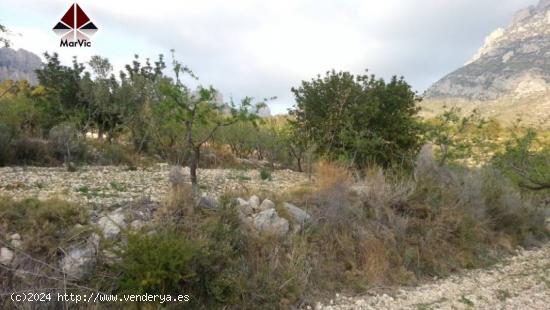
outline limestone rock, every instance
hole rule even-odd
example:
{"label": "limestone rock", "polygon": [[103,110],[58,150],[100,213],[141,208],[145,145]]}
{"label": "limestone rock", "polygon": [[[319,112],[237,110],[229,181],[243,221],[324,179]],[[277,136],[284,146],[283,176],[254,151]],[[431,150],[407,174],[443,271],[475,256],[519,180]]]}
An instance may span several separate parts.
{"label": "limestone rock", "polygon": [[[496,30],[487,37],[485,43],[473,57],[462,67],[444,77],[431,86],[424,94],[424,99],[457,99],[477,101],[488,101],[495,100],[505,97],[512,97],[518,99],[536,95],[542,100],[550,91],[550,0],[541,0],[538,6],[531,6],[516,13],[511,24],[505,28]],[[536,87],[524,88],[517,89],[521,83],[530,85],[532,81],[536,81]]]}
{"label": "limestone rock", "polygon": [[258,211],[264,211],[270,209],[274,209],[276,207],[275,204],[275,203],[268,199],[264,199],[260,205],[258,209],[260,210]]}
{"label": "limestone rock", "polygon": [[257,210],[258,209],[260,204],[260,200],[258,196],[254,195],[250,197],[249,201],[248,201],[250,206],[251,206],[253,210]]}
{"label": "limestone rock", "polygon": [[199,200],[198,206],[201,208],[213,210],[218,209],[219,207],[218,201],[214,198],[209,196],[201,196],[201,198]]}
{"label": "limestone rock", "polygon": [[1,249],[0,247],[0,264],[8,266],[10,266],[15,256],[15,254],[13,251],[6,247],[2,247]]}
{"label": "limestone rock", "polygon": [[72,246],[66,253],[66,254],[60,262],[61,268],[69,278],[80,280],[84,279],[92,273],[97,261],[97,250],[99,246],[99,235],[94,234],[83,244]]}
{"label": "limestone rock", "polygon": [[98,222],[98,226],[101,230],[105,238],[109,239],[113,239],[117,237],[120,232],[121,228],[125,228],[125,216],[122,209],[118,209],[113,212],[100,218]]}
{"label": "limestone rock", "polygon": [[311,219],[311,215],[306,212],[305,211],[290,203],[284,203],[283,207],[284,207],[287,212],[291,215],[294,221],[295,222],[301,225],[305,224],[307,222]]}
{"label": "limestone rock", "polygon": [[276,209],[268,209],[257,214],[254,219],[254,227],[261,232],[273,234],[277,235],[282,236],[288,233],[289,229],[289,224],[287,220],[278,216]]}

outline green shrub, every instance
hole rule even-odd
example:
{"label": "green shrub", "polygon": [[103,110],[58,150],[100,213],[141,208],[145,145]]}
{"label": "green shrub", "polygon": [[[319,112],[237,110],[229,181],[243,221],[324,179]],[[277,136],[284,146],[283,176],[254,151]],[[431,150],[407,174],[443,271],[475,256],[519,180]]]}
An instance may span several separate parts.
{"label": "green shrub", "polygon": [[12,163],[22,165],[50,165],[56,162],[51,156],[52,154],[48,142],[44,140],[31,138],[20,138],[15,141],[13,145],[14,153],[14,159]]}
{"label": "green shrub", "polygon": [[42,201],[33,198],[20,201],[0,197],[0,235],[6,235],[17,232],[23,236],[25,242],[24,247],[29,253],[41,256],[46,255],[65,245],[72,236],[69,232],[74,229],[75,224],[87,225],[88,221],[88,215],[85,209],[76,205],[64,201],[56,200],[50,200]]}
{"label": "green shrub", "polygon": [[261,180],[268,181],[272,181],[272,178],[271,171],[265,168],[262,168],[260,171],[260,176]]}
{"label": "green shrub", "polygon": [[120,272],[120,276],[118,281],[121,291],[126,293],[139,294],[147,293],[152,294],[180,294],[191,283],[196,282],[198,276],[196,273],[192,264],[193,259],[199,254],[199,248],[182,236],[164,233],[163,234],[147,235],[130,235],[128,239],[128,243],[122,255],[122,261],[117,267]]}

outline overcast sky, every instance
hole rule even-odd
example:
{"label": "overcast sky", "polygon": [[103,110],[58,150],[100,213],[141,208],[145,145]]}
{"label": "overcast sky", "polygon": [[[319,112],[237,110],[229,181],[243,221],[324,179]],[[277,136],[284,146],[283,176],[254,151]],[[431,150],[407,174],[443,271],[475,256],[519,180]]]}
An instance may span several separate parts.
{"label": "overcast sky", "polygon": [[38,54],[48,51],[57,51],[67,63],[74,54],[83,62],[96,54],[109,57],[117,70],[132,61],[133,55],[154,58],[161,53],[169,55],[172,48],[176,50],[176,57],[191,68],[199,76],[202,83],[216,87],[224,94],[225,99],[251,96],[259,99],[275,96],[279,98],[269,104],[273,113],[283,113],[295,103],[289,88],[299,85],[301,80],[309,79],[332,68],[360,73],[367,69],[372,73],[385,78],[401,74],[420,93],[441,77],[465,63],[483,43],[485,37],[498,27],[504,27],[510,22],[515,11],[539,2],[535,0],[277,0],[184,0],[174,1],[84,0],[77,2],[100,30],[92,37],[92,48],[59,48],[59,39],[51,30],[73,2],[68,1],[0,0],[0,22],[19,35],[12,36],[13,47],[26,49]]}

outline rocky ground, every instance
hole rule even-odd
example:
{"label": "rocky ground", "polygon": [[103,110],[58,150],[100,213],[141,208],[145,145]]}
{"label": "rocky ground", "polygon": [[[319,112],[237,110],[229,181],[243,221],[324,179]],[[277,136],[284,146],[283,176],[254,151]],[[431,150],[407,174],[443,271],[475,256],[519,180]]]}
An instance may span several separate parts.
{"label": "rocky ground", "polygon": [[489,269],[483,270],[472,270],[413,288],[407,288],[359,297],[347,297],[339,295],[326,304],[318,304],[316,309],[338,310],[349,309],[549,309],[550,301],[550,245],[548,244],[539,249],[527,250],[519,250],[516,256],[508,258]]}
{"label": "rocky ground", "polygon": [[[9,196],[18,199],[29,197],[37,197],[41,199],[57,198],[87,205],[112,205],[145,198],[158,202],[163,202],[170,187],[168,174],[171,168],[164,164],[159,164],[151,167],[132,171],[120,166],[91,166],[81,167],[75,172],[69,172],[62,168],[26,167],[8,167],[0,168],[0,196]],[[288,170],[277,170],[272,173],[272,181],[262,181],[258,170],[212,169],[198,170],[200,188],[204,194],[211,196],[218,197],[225,192],[232,191],[268,192],[277,193],[287,191],[306,183],[308,179],[306,175]]]}

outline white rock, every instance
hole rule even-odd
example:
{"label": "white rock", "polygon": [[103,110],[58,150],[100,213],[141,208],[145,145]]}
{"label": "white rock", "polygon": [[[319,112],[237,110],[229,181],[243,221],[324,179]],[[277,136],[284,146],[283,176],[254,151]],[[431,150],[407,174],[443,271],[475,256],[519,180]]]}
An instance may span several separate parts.
{"label": "white rock", "polygon": [[86,277],[91,274],[95,265],[96,261],[96,249],[90,242],[84,245],[79,247],[75,247],[71,249],[67,252],[65,257],[61,260],[61,267],[62,269],[68,277],[80,280]]}
{"label": "white rock", "polygon": [[250,197],[249,201],[248,201],[253,210],[257,210],[258,209],[260,204],[260,200],[258,196],[254,195]]}
{"label": "white rock", "polygon": [[270,233],[282,236],[288,232],[289,228],[289,224],[287,220],[283,218],[279,217],[275,209],[268,209],[257,214],[254,219],[254,224],[255,228],[262,232]]}
{"label": "white rock", "polygon": [[120,232],[121,228],[125,228],[125,217],[121,209],[117,209],[117,210],[107,215],[100,218],[98,222],[98,227],[102,230],[104,237],[108,239],[112,239],[116,237]]}
{"label": "white rock", "polygon": [[253,210],[249,202],[241,198],[237,198],[238,208],[240,212],[246,216],[247,215],[251,215],[253,212]]}
{"label": "white rock", "polygon": [[16,233],[15,233],[11,235],[10,238],[12,240],[21,240],[21,238],[20,234]]}
{"label": "white rock", "polygon": [[284,207],[287,212],[289,212],[295,222],[299,224],[303,224],[307,222],[311,219],[311,217],[308,213],[301,209],[290,203],[284,203],[283,207]]}
{"label": "white rock", "polygon": [[259,207],[259,211],[264,211],[270,209],[274,209],[275,207],[275,203],[270,200],[266,199],[264,199],[262,203],[261,203]]}
{"label": "white rock", "polygon": [[13,251],[8,248],[4,247],[0,248],[0,264],[8,266],[11,264],[14,258],[15,254]]}
{"label": "white rock", "polygon": [[135,220],[130,223],[130,227],[135,230],[137,230],[141,229],[144,225],[143,221],[139,220]]}

